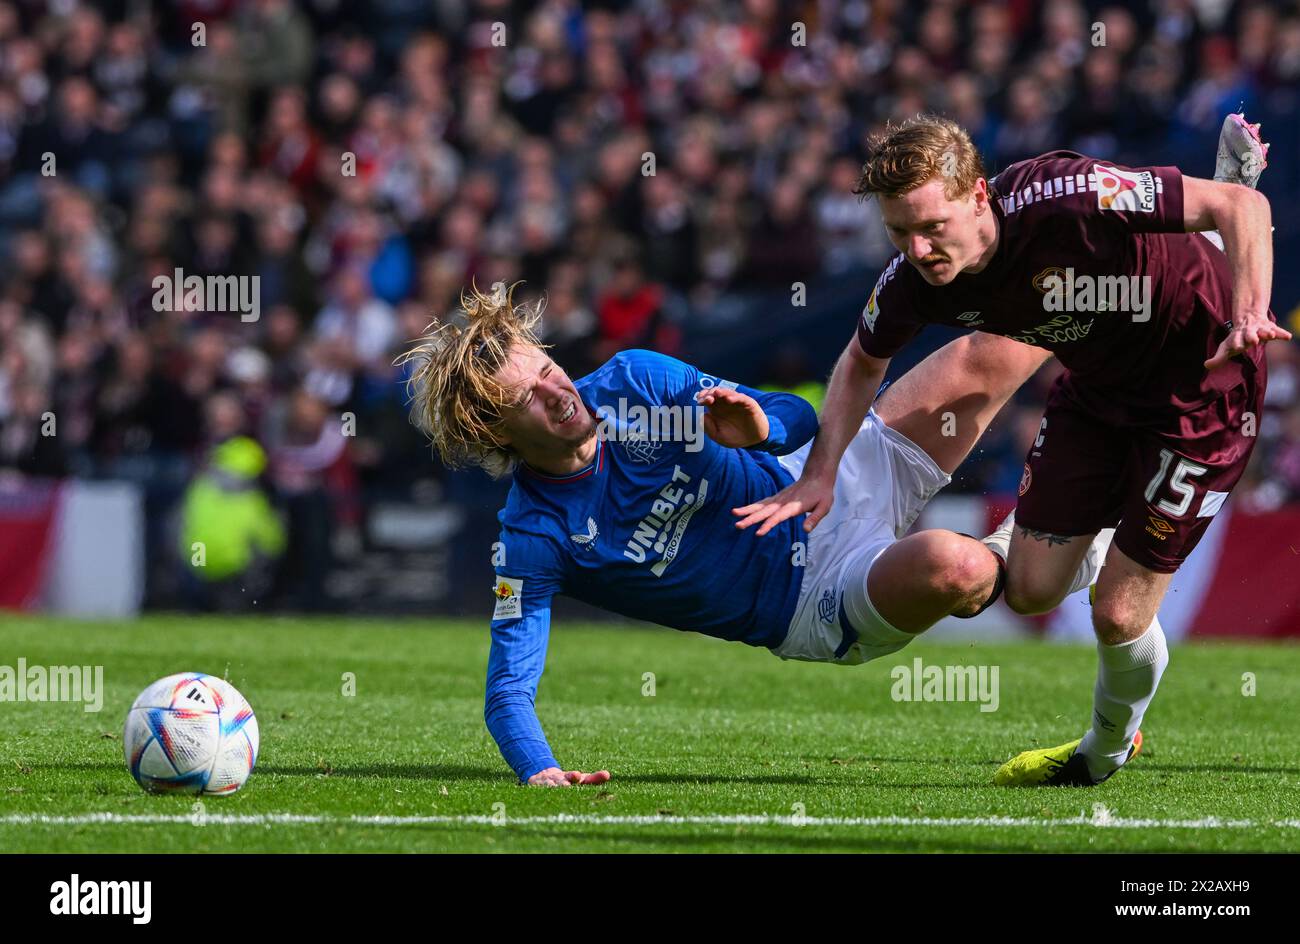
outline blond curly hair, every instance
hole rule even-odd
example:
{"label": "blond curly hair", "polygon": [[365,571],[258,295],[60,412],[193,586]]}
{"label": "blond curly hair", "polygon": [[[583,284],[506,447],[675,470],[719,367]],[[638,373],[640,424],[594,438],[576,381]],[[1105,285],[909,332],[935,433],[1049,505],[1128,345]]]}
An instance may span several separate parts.
{"label": "blond curly hair", "polygon": [[537,330],[545,300],[516,305],[512,299],[517,283],[486,295],[473,286],[460,297],[462,309],[448,322],[435,321],[395,363],[413,366],[407,385],[412,423],[430,438],[436,452],[448,467],[479,466],[495,479],[510,473],[518,459],[513,450],[499,438],[506,411],[516,403],[521,392],[503,384],[495,377],[514,349],[529,346],[544,349]]}

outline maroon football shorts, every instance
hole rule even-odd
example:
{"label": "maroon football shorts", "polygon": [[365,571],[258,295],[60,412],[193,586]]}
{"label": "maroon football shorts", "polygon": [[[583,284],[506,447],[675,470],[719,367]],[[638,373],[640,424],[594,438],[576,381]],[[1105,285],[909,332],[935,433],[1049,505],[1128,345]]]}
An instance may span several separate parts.
{"label": "maroon football shorts", "polygon": [[1030,448],[1021,481],[1015,517],[1018,526],[1064,536],[1086,535],[1116,525],[1115,545],[1132,560],[1154,572],[1173,573],[1187,558],[1243,473],[1253,449],[1262,415],[1266,376],[1262,371],[1247,375],[1245,382],[1199,410],[1143,425],[1121,426],[1104,422],[1068,399],[1059,382],[1052,388],[1037,439]]}

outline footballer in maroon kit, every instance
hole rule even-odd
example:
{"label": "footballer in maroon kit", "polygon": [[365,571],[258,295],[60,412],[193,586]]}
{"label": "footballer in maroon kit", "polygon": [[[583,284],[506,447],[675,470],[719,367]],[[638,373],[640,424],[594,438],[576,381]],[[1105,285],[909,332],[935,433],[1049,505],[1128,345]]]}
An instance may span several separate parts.
{"label": "footballer in maroon kit", "polygon": [[[869,356],[887,360],[926,323],[975,328],[1048,348],[1067,369],[1052,388],[1040,433],[1027,459],[1016,517],[1021,527],[1064,536],[1079,536],[1119,522],[1114,542],[1127,557],[1154,571],[1171,574],[1193,548],[1242,471],[1255,439],[1241,434],[1245,412],[1260,413],[1265,375],[1263,348],[1255,346],[1211,372],[1204,367],[1231,330],[1233,277],[1226,254],[1203,236],[1184,232],[1183,177],[1175,167],[1126,169],[1061,150],[1013,165],[989,182],[999,235],[997,251],[983,268],[937,286],[898,256],[879,279],[858,325],[858,342]],[[1014,578],[1007,597],[1019,596]]]}
{"label": "footballer in maroon kit", "polygon": [[1095,534],[1116,526],[1114,541],[1095,589],[1093,613],[1100,660],[1091,729],[1077,742],[1018,755],[996,774],[997,783],[1092,785],[1106,779],[1135,753],[1142,743],[1138,727],[1169,657],[1155,616],[1171,576],[1196,545],[1243,471],[1254,444],[1267,379],[1263,344],[1291,336],[1275,324],[1268,306],[1272,272],[1270,209],[1267,200],[1251,188],[1266,155],[1255,128],[1230,115],[1221,138],[1220,171],[1214,181],[1185,176],[1175,167],[1130,168],[1062,150],[1011,165],[990,181],[966,132],[949,120],[918,116],[875,137],[856,193],[877,196],[891,241],[900,252],[881,274],[831,378],[816,442],[801,481],[765,501],[736,510],[741,528],[760,523],[759,535],[790,516],[806,512],[809,531],[827,514],[838,460],[876,395],[891,357],[927,323],[987,331],[1052,351],[1066,369],[1051,390],[1039,433],[1027,457],[1013,526],[987,540],[1006,560],[1005,599],[1017,613],[1041,613],[1057,605]]}

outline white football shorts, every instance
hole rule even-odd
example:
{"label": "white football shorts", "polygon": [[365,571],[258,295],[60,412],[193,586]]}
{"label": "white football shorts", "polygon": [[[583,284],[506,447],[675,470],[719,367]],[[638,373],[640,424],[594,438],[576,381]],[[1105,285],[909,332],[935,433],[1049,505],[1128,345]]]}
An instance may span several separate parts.
{"label": "white football shorts", "polygon": [[[886,638],[899,633],[880,616],[868,597],[866,583],[872,563],[895,541],[905,535],[929,500],[952,480],[925,451],[888,426],[871,410],[840,461],[832,508],[811,534],[806,536],[805,571],[796,608],[786,639],[772,650],[780,658],[854,665],[898,651],[906,642],[877,645],[868,641],[873,625],[887,628]],[[795,480],[801,476],[812,443],[778,459]]]}

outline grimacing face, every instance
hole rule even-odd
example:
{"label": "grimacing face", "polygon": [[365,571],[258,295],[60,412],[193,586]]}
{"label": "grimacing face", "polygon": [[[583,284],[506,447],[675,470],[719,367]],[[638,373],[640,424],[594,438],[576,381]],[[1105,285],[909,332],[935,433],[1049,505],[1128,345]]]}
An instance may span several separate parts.
{"label": "grimacing face", "polygon": [[946,285],[964,270],[979,271],[981,258],[989,247],[988,239],[981,239],[981,229],[992,216],[987,182],[980,177],[970,194],[952,201],[945,196],[943,177],[935,176],[918,188],[899,196],[879,195],[878,201],[890,241],[931,285]]}
{"label": "grimacing face", "polygon": [[595,436],[595,422],[566,373],[541,349],[530,346],[516,346],[497,374],[497,381],[516,391],[516,401],[505,412],[502,425],[504,439],[525,461],[535,465],[544,463],[547,458],[572,453]]}

